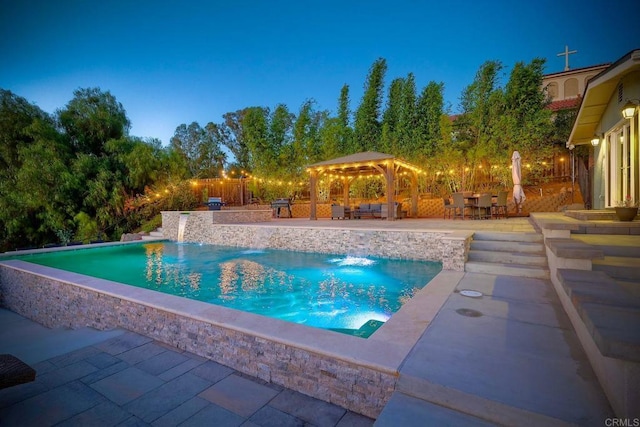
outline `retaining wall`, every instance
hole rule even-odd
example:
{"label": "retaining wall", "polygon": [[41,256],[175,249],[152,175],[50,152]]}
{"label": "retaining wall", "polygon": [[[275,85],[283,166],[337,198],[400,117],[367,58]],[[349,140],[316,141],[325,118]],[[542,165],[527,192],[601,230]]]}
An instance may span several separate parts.
{"label": "retaining wall", "polygon": [[[190,213],[184,229],[184,241],[199,243],[240,247],[267,248],[309,252],[352,255],[369,255],[377,257],[431,261],[441,262],[444,270],[463,271],[473,232],[465,231],[431,231],[368,229],[349,229],[328,227],[316,228],[309,226],[289,226],[241,224],[214,224],[207,212],[194,211]],[[162,226],[164,237],[173,240],[178,240],[180,211],[163,211],[162,216]]]}
{"label": "retaining wall", "polygon": [[[71,281],[57,279],[47,274],[58,270],[12,260],[0,263],[0,289],[2,306],[51,328],[65,327],[70,328],[92,327],[100,330],[123,328],[218,362],[244,373],[325,400],[370,417],[377,417],[394,390],[397,374],[396,369],[387,369],[365,360],[355,363],[325,354],[305,345],[297,345],[263,334],[243,328],[226,326],[239,316],[238,312],[218,306],[161,294],[146,290],[65,272],[61,272]],[[245,313],[240,313],[249,323],[276,324],[279,329],[284,322]],[[326,331],[316,330],[312,333],[329,336],[333,340],[351,340],[354,347],[367,340],[346,336]],[[129,292],[134,292],[145,299],[122,297]],[[293,324],[286,327],[302,327]],[[375,345],[373,341],[363,345]],[[84,286],[82,282],[92,281]]]}

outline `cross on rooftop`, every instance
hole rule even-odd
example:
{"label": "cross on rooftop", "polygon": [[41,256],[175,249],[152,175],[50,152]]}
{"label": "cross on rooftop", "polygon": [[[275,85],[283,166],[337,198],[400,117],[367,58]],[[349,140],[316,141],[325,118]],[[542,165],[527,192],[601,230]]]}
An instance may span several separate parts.
{"label": "cross on rooftop", "polygon": [[572,54],[577,53],[577,50],[575,50],[569,51],[568,45],[565,45],[565,51],[561,53],[557,54],[557,56],[565,56],[565,67],[564,71],[568,71],[570,69],[569,64],[569,55]]}

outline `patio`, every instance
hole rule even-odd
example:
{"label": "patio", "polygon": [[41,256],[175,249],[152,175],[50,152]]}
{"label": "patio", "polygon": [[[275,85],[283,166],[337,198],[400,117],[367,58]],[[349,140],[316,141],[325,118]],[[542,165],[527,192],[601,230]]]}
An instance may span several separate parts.
{"label": "patio", "polygon": [[[451,275],[450,290],[443,294],[444,303],[403,363],[396,391],[376,421],[376,426],[395,425],[399,422],[416,425],[447,422],[481,425],[488,420],[495,423],[526,425],[600,424],[614,415],[550,282],[545,280],[466,272],[455,278]],[[57,360],[76,360],[73,364],[63,364],[82,376],[65,380],[61,383],[51,383],[46,378],[59,378],[61,366],[45,365],[55,369],[31,384],[0,391],[0,416],[41,405],[45,396],[68,390],[74,381],[89,382],[95,375],[116,381],[119,376],[108,368],[98,366],[94,374],[81,374],[78,364],[95,363],[86,359],[85,350]],[[474,229],[526,232],[535,230],[527,217],[490,221],[410,220],[382,223],[378,220],[340,221],[339,226],[357,230],[381,226],[396,231],[441,229],[467,231],[471,225]],[[182,414],[187,426],[221,411],[210,401],[202,408],[189,401],[164,405],[154,420],[158,422],[169,414]],[[254,412],[237,421],[250,420],[258,424],[270,420],[264,414],[287,401],[290,416],[303,397],[289,391],[267,401],[260,409],[262,416],[256,417]],[[83,409],[73,406],[71,399],[57,404],[67,406],[65,420],[99,419],[99,408],[114,404],[107,395],[106,401],[99,398]],[[277,226],[335,228],[335,221],[299,219],[294,218],[265,223],[261,227]],[[133,408],[148,405],[149,411],[154,411],[151,398],[141,396],[127,404],[117,405],[132,422],[138,418]],[[345,418],[335,419],[325,425],[366,425],[372,422],[342,409]],[[226,402],[229,420],[241,415],[242,396],[237,395]],[[483,292],[484,297],[478,300],[464,297],[459,292],[465,288]],[[476,310],[484,315],[477,318],[460,315],[460,309]],[[160,388],[164,381],[148,394],[157,397],[163,395]],[[573,218],[550,214],[554,220],[572,222]],[[141,360],[129,368],[143,369],[145,361]],[[6,340],[2,335],[0,348],[17,338]],[[222,390],[228,381],[238,381],[230,378],[216,387]],[[312,423],[320,423],[319,419],[299,418]],[[474,354],[473,363],[469,363],[468,354]],[[157,374],[166,377],[172,369]],[[418,303],[423,311],[426,300]],[[187,372],[179,375],[192,375],[196,372]],[[437,371],[427,368],[438,365]],[[616,237],[604,236],[609,241]]]}

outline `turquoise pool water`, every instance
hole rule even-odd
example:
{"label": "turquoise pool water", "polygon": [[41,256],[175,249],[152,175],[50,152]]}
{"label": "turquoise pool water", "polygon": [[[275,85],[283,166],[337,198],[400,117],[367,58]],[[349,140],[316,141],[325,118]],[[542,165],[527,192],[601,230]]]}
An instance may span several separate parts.
{"label": "turquoise pool water", "polygon": [[441,263],[356,257],[274,250],[261,250],[163,241],[155,242],[43,253],[16,257],[25,261],[232,308],[315,327],[368,337],[420,289],[441,271]]}

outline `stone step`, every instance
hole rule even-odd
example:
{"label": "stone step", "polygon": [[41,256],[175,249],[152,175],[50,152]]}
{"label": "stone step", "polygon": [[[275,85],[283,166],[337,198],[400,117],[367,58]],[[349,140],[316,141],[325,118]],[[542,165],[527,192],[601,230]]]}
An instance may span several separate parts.
{"label": "stone step", "polygon": [[[566,426],[573,425],[540,412],[523,409],[477,394],[472,394],[452,387],[448,387],[417,377],[400,374],[395,390],[390,400],[376,420],[374,426],[407,427],[440,426],[464,426],[468,427],[493,426]],[[541,387],[538,383],[531,387]],[[540,404],[541,410],[545,404]]]}
{"label": "stone step", "polygon": [[629,281],[625,280],[615,279],[619,286],[623,287],[624,289],[632,295],[636,297],[640,298],[640,281]]}
{"label": "stone step", "polygon": [[605,256],[621,257],[640,258],[640,246],[631,247],[631,246],[602,245],[601,245],[596,246],[602,250]]}
{"label": "stone step", "polygon": [[542,255],[545,254],[543,243],[533,242],[503,241],[475,240],[475,235],[473,240],[471,241],[470,250],[476,250],[502,252],[529,253],[533,253]]}
{"label": "stone step", "polygon": [[394,427],[401,426],[408,427],[415,426],[415,427],[443,425],[458,426],[494,426],[492,422],[486,421],[474,416],[459,412],[453,409],[438,405],[419,398],[398,392],[394,392],[375,422],[375,427]]}
{"label": "stone step", "polygon": [[597,271],[602,271],[606,273],[611,277],[618,280],[633,282],[640,282],[640,258],[628,257],[623,257],[605,256],[604,259],[596,259],[592,260],[592,270]]}
{"label": "stone step", "polygon": [[468,272],[489,274],[496,275],[508,275],[522,277],[545,279],[549,279],[550,275],[549,271],[546,267],[514,264],[490,263],[486,262],[472,261],[468,261],[465,265],[465,271]]}
{"label": "stone step", "polygon": [[528,232],[506,232],[484,231],[474,231],[473,240],[476,241],[483,241],[528,242],[543,243],[544,239],[542,235],[538,233]]}
{"label": "stone step", "polygon": [[148,234],[151,236],[154,237],[164,237],[163,232],[161,230],[155,230],[157,231],[152,231]]}
{"label": "stone step", "polygon": [[165,238],[163,237],[159,237],[148,235],[144,236],[142,236],[141,240],[147,241],[151,241],[162,240]]}
{"label": "stone step", "polygon": [[468,261],[474,261],[503,264],[516,264],[521,265],[547,267],[548,265],[546,255],[542,254],[521,253],[513,252],[487,251],[485,250],[471,250],[468,254]]}

